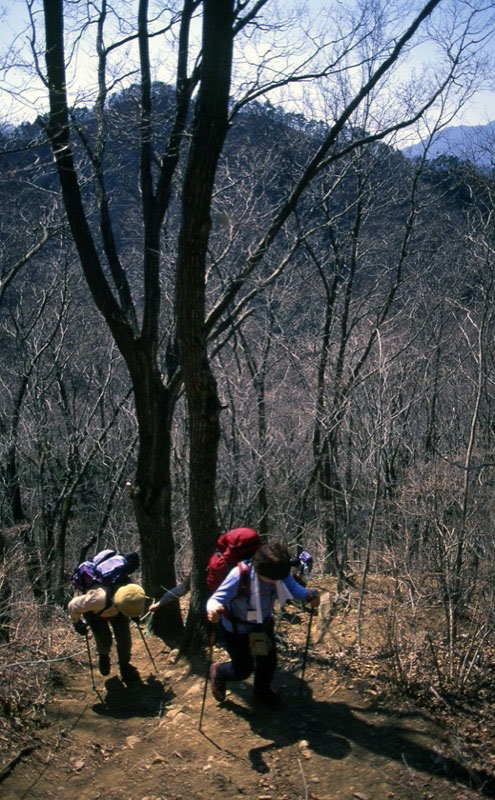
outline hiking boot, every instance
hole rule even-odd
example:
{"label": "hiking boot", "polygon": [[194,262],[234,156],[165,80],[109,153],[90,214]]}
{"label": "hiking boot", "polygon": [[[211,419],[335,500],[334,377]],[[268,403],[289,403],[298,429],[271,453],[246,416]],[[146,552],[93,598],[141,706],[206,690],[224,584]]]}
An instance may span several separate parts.
{"label": "hiking boot", "polygon": [[99,671],[101,675],[106,676],[110,673],[110,658],[108,654],[99,654],[98,665]]}
{"label": "hiking boot", "polygon": [[135,683],[140,682],[141,679],[138,670],[132,664],[126,663],[128,664],[120,664],[120,672],[122,680],[125,684]]}
{"label": "hiking boot", "polygon": [[259,702],[265,705],[269,706],[274,707],[279,705],[281,701],[281,696],[269,687],[261,690],[254,689],[254,698]]}
{"label": "hiking boot", "polygon": [[211,689],[213,696],[217,702],[221,703],[225,700],[226,690],[226,680],[217,674],[218,672],[219,663],[214,663],[210,669]]}

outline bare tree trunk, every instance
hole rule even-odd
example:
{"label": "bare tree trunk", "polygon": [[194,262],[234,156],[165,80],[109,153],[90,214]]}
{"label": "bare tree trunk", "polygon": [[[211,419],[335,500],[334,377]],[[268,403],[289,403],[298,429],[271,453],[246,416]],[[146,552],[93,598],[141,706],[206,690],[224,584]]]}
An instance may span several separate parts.
{"label": "bare tree trunk", "polygon": [[8,500],[12,524],[16,525],[25,521],[25,517],[22,504],[17,463],[17,439],[22,403],[28,384],[28,375],[23,375],[15,399],[10,428],[8,449],[7,450],[5,466],[2,471],[4,472],[6,493]]}
{"label": "bare tree trunk", "polygon": [[[133,384],[139,432],[139,454],[134,491],[136,512],[140,536],[145,591],[152,596],[159,596],[164,582],[169,586],[175,585],[174,548],[170,518],[170,428],[175,399],[175,392],[163,383],[157,363],[157,323],[160,296],[158,275],[160,223],[166,208],[167,192],[165,185],[158,199],[151,196],[149,173],[151,159],[146,128],[146,100],[149,84],[143,76],[143,117],[142,180],[145,227],[144,275],[145,295],[142,330],[138,333],[136,317],[125,273],[119,261],[106,209],[103,179],[97,150],[93,159],[102,198],[100,222],[105,251],[112,275],[118,288],[118,302],[114,296],[105,275],[84,207],[71,145],[65,73],[63,25],[63,3],[59,0],[45,0],[46,62],[49,87],[50,113],[47,131],[53,150],[67,216],[86,279],[96,305],[104,317],[127,364]],[[178,604],[169,604],[154,620],[154,632],[173,634],[181,630],[182,624]],[[140,26],[145,26],[146,3],[141,3]],[[174,141],[174,158],[178,158],[178,143]],[[164,170],[170,164],[164,158]],[[140,38],[146,40],[145,31]]]}
{"label": "bare tree trunk", "polygon": [[218,446],[220,434],[219,420],[220,408],[216,382],[209,365],[205,319],[205,275],[207,248],[211,224],[210,213],[212,193],[218,161],[227,132],[233,37],[233,0],[204,0],[203,40],[201,84],[195,114],[193,133],[183,188],[182,217],[177,268],[177,323],[181,369],[187,398],[190,424],[190,462],[189,511],[193,556],[191,604],[183,644],[184,652],[193,651],[203,641],[205,633],[205,618],[206,584],[204,578],[207,560],[217,533],[215,502],[215,486]]}
{"label": "bare tree trunk", "polygon": [[0,531],[0,642],[7,643],[10,638],[10,599],[12,594],[8,579],[7,549],[4,535]]}

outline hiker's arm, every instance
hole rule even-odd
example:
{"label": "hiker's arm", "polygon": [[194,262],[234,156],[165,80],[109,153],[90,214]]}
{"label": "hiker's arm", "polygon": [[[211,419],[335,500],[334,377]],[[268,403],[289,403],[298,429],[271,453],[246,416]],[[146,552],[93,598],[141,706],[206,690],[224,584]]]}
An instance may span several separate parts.
{"label": "hiker's arm", "polygon": [[77,596],[70,601],[68,605],[68,612],[70,617],[73,622],[77,622],[85,613],[90,611],[97,613],[105,609],[107,602],[107,595],[103,588],[89,590],[86,594]]}
{"label": "hiker's arm", "polygon": [[309,590],[299,584],[293,576],[289,576],[284,582],[294,598],[295,599],[304,602],[309,602],[313,607],[317,607],[319,604],[319,592],[315,589]]}
{"label": "hiker's arm", "polygon": [[218,622],[221,614],[230,607],[231,602],[238,594],[240,574],[238,568],[234,567],[221,584],[211,596],[207,602],[206,608],[208,620],[213,623]]}
{"label": "hiker's arm", "polygon": [[148,612],[154,612],[164,605],[174,601],[188,593],[190,589],[190,574],[185,580],[172,589],[166,591],[159,600],[151,604],[148,609]]}

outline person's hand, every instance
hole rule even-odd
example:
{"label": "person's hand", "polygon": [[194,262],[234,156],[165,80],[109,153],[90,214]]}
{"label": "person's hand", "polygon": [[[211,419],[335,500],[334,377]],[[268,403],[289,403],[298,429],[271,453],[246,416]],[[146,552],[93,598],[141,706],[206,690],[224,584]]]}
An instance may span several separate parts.
{"label": "person's hand", "polygon": [[148,608],[148,613],[152,613],[157,610],[161,607],[161,605],[159,601],[154,601]]}
{"label": "person's hand", "polygon": [[214,623],[218,622],[222,613],[224,613],[225,609],[223,605],[216,601],[212,601],[209,605],[209,607],[207,610],[207,617],[209,622]]}
{"label": "person's hand", "polygon": [[308,594],[308,601],[313,608],[317,608],[320,604],[320,596],[318,590],[310,590]]}
{"label": "person's hand", "polygon": [[77,633],[84,636],[87,634],[88,626],[86,622],[81,618],[75,622],[74,623],[74,628]]}

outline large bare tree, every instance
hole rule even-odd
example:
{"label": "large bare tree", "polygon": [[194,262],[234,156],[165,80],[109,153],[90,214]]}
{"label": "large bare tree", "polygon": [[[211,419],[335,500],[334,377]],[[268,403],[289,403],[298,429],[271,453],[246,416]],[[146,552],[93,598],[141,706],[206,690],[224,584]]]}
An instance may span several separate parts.
{"label": "large bare tree", "polygon": [[[42,122],[52,147],[68,220],[92,298],[103,316],[126,363],[133,389],[139,438],[138,459],[132,494],[140,536],[144,583],[148,593],[155,596],[174,583],[174,538],[171,521],[171,424],[180,385],[184,385],[188,404],[190,444],[189,519],[192,543],[193,587],[185,647],[192,649],[201,641],[204,594],[204,565],[216,534],[215,485],[221,405],[208,354],[208,343],[245,308],[246,296],[239,300],[242,288],[260,269],[308,187],[330,165],[354,150],[415,123],[453,83],[469,51],[467,34],[448,50],[448,70],[427,91],[411,95],[401,114],[374,129],[349,138],[343,135],[362,105],[372,103],[384,81],[442,0],[429,0],[401,30],[385,26],[380,37],[376,28],[384,18],[374,2],[347,16],[348,32],[313,39],[313,52],[296,62],[295,52],[282,52],[281,62],[260,54],[259,44],[267,30],[287,41],[287,25],[272,22],[269,13],[275,5],[267,0],[185,0],[151,14],[148,0],[140,0],[135,22],[118,19],[105,40],[107,18],[119,11],[104,0],[88,8],[87,20],[76,22],[69,38],[63,24],[74,25],[62,0],[44,0],[46,71],[42,74],[49,100],[49,115]],[[301,165],[294,168],[288,193],[275,205],[263,230],[256,231],[248,250],[234,263],[213,300],[206,301],[206,279],[212,228],[212,203],[219,160],[233,117],[252,100],[317,80],[331,96],[332,120]],[[106,155],[108,144],[105,113],[110,87],[122,78],[108,70],[109,57],[131,41],[137,42],[139,57],[139,158],[140,246],[124,250],[113,210],[112,179]],[[96,32],[98,88],[94,109],[96,125],[88,136],[70,106],[66,65],[77,52],[83,32],[91,28]],[[160,60],[175,58],[173,100],[167,120],[154,117],[151,44],[162,36]],[[171,605],[156,621],[155,630],[162,634],[178,631],[182,623],[177,606]],[[166,280],[176,288],[169,319],[163,330],[162,290]],[[236,46],[244,40],[245,74],[238,69]],[[181,198],[172,215],[172,199],[176,190]],[[155,153],[158,126],[162,152]],[[95,200],[89,201],[89,173]],[[348,71],[348,80],[334,80]]]}

